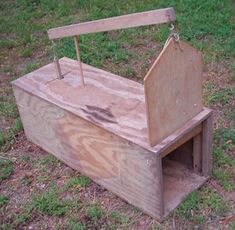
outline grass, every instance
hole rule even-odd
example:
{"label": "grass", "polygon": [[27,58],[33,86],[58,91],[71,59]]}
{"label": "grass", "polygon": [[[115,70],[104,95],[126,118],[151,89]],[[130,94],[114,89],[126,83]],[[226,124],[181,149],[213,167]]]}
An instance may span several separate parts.
{"label": "grass", "polygon": [[91,181],[88,177],[84,176],[80,176],[78,177],[71,177],[65,186],[66,189],[71,188],[75,188],[84,187],[84,188],[88,187],[91,182]]}
{"label": "grass", "polygon": [[230,210],[231,208],[228,202],[222,198],[221,197],[217,192],[215,189],[209,188],[203,188],[199,191],[192,192],[189,196],[188,194],[187,198],[184,201],[176,211],[176,215],[177,215],[186,219],[186,220],[190,220],[194,222],[194,224],[203,224],[208,216],[213,216],[220,215]]}
{"label": "grass", "polygon": [[49,190],[38,196],[33,196],[32,200],[32,204],[33,208],[42,213],[46,215],[53,216],[61,216],[65,214],[67,212],[68,208],[65,203],[59,197],[57,189],[55,186],[52,186]]}
{"label": "grass", "polygon": [[67,224],[68,229],[73,230],[84,230],[85,228],[84,224],[79,222],[80,221],[78,221],[74,219],[70,219]]}
{"label": "grass", "polygon": [[13,172],[13,162],[11,160],[7,160],[3,159],[0,158],[0,183],[4,180],[8,178]]}
{"label": "grass", "polygon": [[99,204],[94,204],[96,205],[91,205],[86,208],[86,214],[88,217],[92,219],[92,221],[97,222],[102,216],[104,211],[102,209]]}
{"label": "grass", "polygon": [[25,47],[22,51],[21,49],[20,56],[26,58],[27,57],[31,57],[33,54],[33,48],[29,47],[26,48]]}
{"label": "grass", "polygon": [[25,67],[23,71],[23,73],[24,75],[30,72],[31,72],[39,67],[39,65],[40,64],[36,63],[32,62],[34,63],[28,63]]}
{"label": "grass", "polygon": [[4,206],[5,205],[7,205],[9,201],[9,197],[1,195],[0,196],[0,208]]}
{"label": "grass", "polygon": [[[234,191],[235,161],[233,153],[235,144],[234,101],[235,65],[234,61],[235,53],[235,40],[234,36],[235,24],[233,0],[222,1],[214,0],[203,1],[187,0],[176,1],[172,0],[154,0],[118,1],[96,0],[95,5],[93,0],[58,0],[33,0],[17,1],[0,1],[0,8],[1,17],[0,24],[0,61],[2,65],[0,73],[4,77],[0,79],[0,151],[8,152],[22,130],[22,124],[20,120],[10,83],[10,81],[30,72],[51,61],[53,56],[52,46],[46,34],[47,29],[58,26],[90,20],[165,7],[173,6],[176,11],[177,20],[176,25],[182,39],[188,42],[203,52],[204,59],[210,80],[204,83],[204,101],[206,105],[215,108],[221,123],[215,120],[215,127],[213,139],[213,157],[214,165],[212,179],[220,185],[223,192],[229,193]],[[63,229],[122,229],[135,228],[135,222],[142,222],[134,218],[142,213],[133,208],[127,211],[121,209],[109,210],[102,207],[106,200],[102,198],[98,201],[94,200],[90,201],[79,197],[83,192],[93,193],[90,179],[84,176],[67,176],[61,187],[50,185],[52,178],[62,180],[63,178],[61,169],[63,165],[57,159],[51,155],[42,156],[38,161],[33,162],[33,157],[24,154],[17,156],[16,166],[22,165],[23,169],[32,163],[32,170],[36,170],[37,178],[24,176],[18,181],[22,188],[29,187],[35,189],[35,184],[45,184],[44,192],[33,192],[32,199],[28,198],[29,206],[23,206],[12,218],[11,223],[4,215],[0,216],[0,229],[22,229],[44,218],[52,218]],[[132,79],[141,80],[149,67],[149,62],[163,46],[165,41],[169,34],[168,25],[162,25],[92,34],[79,37],[79,42],[82,61]],[[196,225],[200,230],[208,227],[214,220],[230,213],[230,205],[215,189],[205,185],[202,189],[189,195],[179,208],[175,212],[175,216],[179,229],[183,226],[187,229],[193,229]],[[76,58],[74,46],[72,38],[57,40],[56,51],[59,57],[65,56]],[[14,173],[12,161],[2,160],[0,157],[0,185],[4,185],[3,181],[11,180],[10,174]],[[153,223],[151,229],[169,228],[172,224],[172,215],[160,226]],[[0,206],[5,208],[12,197],[0,196]],[[71,200],[64,199],[63,195],[68,193],[72,196]],[[235,224],[231,222],[229,225],[232,230]],[[213,68],[218,66],[219,73]],[[225,79],[226,71],[229,77]],[[6,220],[2,225],[1,219]]]}
{"label": "grass", "polygon": [[214,133],[214,141],[217,145],[218,146],[214,148],[213,153],[214,164],[213,173],[213,177],[218,180],[219,180],[220,184],[225,190],[226,191],[230,192],[234,190],[234,183],[233,179],[235,176],[235,159],[231,156],[229,154],[225,154],[228,153],[234,149],[235,145],[235,129],[221,128]]}

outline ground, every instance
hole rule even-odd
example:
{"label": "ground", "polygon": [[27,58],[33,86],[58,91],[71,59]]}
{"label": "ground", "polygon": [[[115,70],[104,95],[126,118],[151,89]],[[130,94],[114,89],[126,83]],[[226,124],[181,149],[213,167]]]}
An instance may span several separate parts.
{"label": "ground", "polygon": [[[230,0],[223,1],[215,0],[184,0],[180,1],[146,0],[125,0],[118,1],[96,0],[53,0],[49,1],[43,0],[2,0],[0,6],[0,117],[0,229],[235,229],[235,61],[235,25],[234,2]],[[202,51],[204,59],[204,104],[214,110],[213,151],[213,171],[211,179],[200,189],[190,194],[178,208],[160,224],[147,215],[67,166],[26,139],[16,106],[10,82],[15,79],[53,60],[53,48],[46,34],[46,30],[53,27],[67,24],[135,12],[172,6],[176,9],[177,21],[177,28],[180,32],[180,38]],[[118,74],[141,82],[145,73],[163,46],[169,33],[167,24],[163,26],[154,26],[81,36],[80,43],[82,61]],[[59,57],[67,56],[75,59],[75,50],[73,44],[73,39],[63,39],[56,43],[55,52]]]}

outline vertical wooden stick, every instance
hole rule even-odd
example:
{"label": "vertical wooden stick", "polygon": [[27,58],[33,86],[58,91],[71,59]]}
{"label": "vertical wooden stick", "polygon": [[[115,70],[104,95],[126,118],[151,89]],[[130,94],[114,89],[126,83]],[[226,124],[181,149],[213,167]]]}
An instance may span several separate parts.
{"label": "vertical wooden stick", "polygon": [[74,36],[75,47],[76,49],[77,60],[79,64],[80,68],[80,75],[82,87],[86,86],[85,85],[83,72],[82,67],[82,66],[80,58],[80,53],[78,43],[78,36]]}
{"label": "vertical wooden stick", "polygon": [[202,137],[201,133],[197,134],[193,139],[193,166],[194,170],[196,173],[200,173],[202,169],[202,150],[201,135]]}
{"label": "vertical wooden stick", "polygon": [[60,66],[59,61],[56,57],[54,60],[54,63],[57,74],[57,76],[59,79],[63,79],[63,78]]}
{"label": "vertical wooden stick", "polygon": [[212,114],[203,122],[202,139],[202,172],[203,176],[207,176],[206,177],[210,175],[212,170]]}

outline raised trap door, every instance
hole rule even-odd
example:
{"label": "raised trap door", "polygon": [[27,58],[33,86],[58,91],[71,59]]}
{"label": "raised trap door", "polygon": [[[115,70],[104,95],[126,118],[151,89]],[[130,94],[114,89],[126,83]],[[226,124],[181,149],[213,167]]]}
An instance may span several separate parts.
{"label": "raised trap door", "polygon": [[148,133],[150,145],[154,146],[159,143],[165,138],[178,129],[200,112],[203,110],[202,101],[202,58],[201,53],[186,43],[180,41],[176,42],[173,38],[169,39],[164,48],[145,77],[144,82],[145,96],[147,112]]}

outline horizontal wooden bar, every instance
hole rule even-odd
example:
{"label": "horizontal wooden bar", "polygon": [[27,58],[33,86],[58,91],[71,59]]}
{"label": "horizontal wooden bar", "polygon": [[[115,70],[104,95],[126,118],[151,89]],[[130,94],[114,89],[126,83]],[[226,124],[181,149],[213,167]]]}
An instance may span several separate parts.
{"label": "horizontal wooden bar", "polygon": [[173,8],[167,8],[137,13],[120,16],[103,19],[87,22],[75,24],[70,25],[51,29],[48,30],[48,35],[50,39],[55,39],[72,36],[92,33],[99,32],[128,28],[140,26],[158,24],[171,22],[175,20],[175,13]]}
{"label": "horizontal wooden bar", "polygon": [[172,145],[164,151],[161,154],[161,158],[165,157],[166,156],[173,151],[186,142],[192,138],[196,136],[200,133],[202,132],[202,126],[200,123],[200,125],[196,127],[180,139],[177,141]]}

